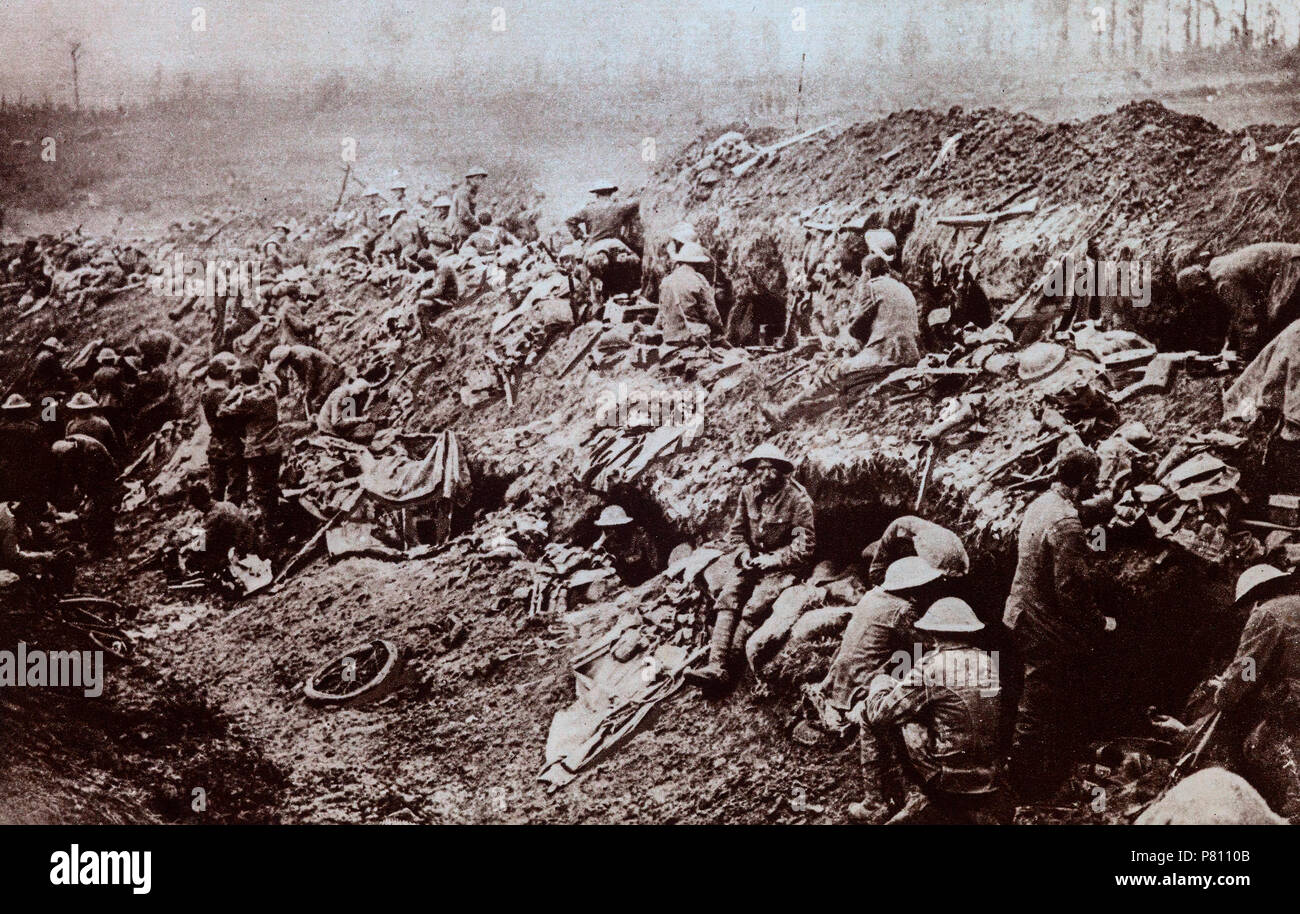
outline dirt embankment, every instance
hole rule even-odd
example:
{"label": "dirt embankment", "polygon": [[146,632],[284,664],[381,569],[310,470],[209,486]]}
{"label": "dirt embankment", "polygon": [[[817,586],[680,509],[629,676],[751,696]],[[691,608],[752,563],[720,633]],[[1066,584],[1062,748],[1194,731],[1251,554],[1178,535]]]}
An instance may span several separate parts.
{"label": "dirt embankment", "polygon": [[[565,631],[553,619],[527,622],[522,605],[527,570],[485,560],[472,536],[433,558],[392,564],[362,558],[307,568],[279,591],[230,607],[212,599],[190,605],[165,590],[160,575],[107,567],[94,578],[105,591],[145,605],[140,622],[156,633],[142,647],[145,662],[205,686],[215,705],[248,733],[287,782],[276,806],[288,821],[831,821],[857,790],[852,751],[828,756],[793,746],[783,737],[791,702],[745,688],[720,704],[688,696],[673,701],[651,727],[568,788],[549,796],[534,781],[550,716],[571,700]],[[953,256],[968,240],[935,223],[937,214],[990,208],[1024,186],[1041,201],[1034,215],[993,227],[974,256],[980,277],[1013,301],[1050,259],[1092,237],[1105,248],[1131,238],[1167,271],[1182,251],[1285,236],[1294,231],[1288,170],[1300,149],[1247,166],[1236,161],[1240,138],[1149,104],[1079,124],[1050,125],[1000,112],[906,112],[786,149],[775,161],[701,192],[691,167],[715,132],[689,147],[645,195],[649,244],[682,215],[696,219],[725,256],[759,235],[774,235],[790,275],[797,277],[807,249],[806,218],[835,221],[860,214],[881,225],[900,212],[904,269],[911,270],[932,251]],[[585,327],[557,339],[522,371],[514,405],[498,397],[469,408],[456,396],[468,372],[482,367],[493,318],[516,303],[498,292],[440,317],[449,345],[411,339],[392,353],[394,375],[437,353],[393,411],[408,430],[456,429],[481,482],[472,525],[486,524],[503,503],[544,510],[554,539],[576,539],[608,497],[635,502],[653,513],[673,539],[702,543],[721,536],[739,477],[733,461],[768,434],[757,404],[788,396],[796,382],[768,386],[808,359],[807,352],[757,352],[710,387],[703,430],[690,447],[658,461],[609,495],[581,485],[572,473],[596,424],[599,397],[618,385],[688,389],[705,383],[694,371],[583,363],[559,377],[586,337]],[[936,417],[939,397],[890,404],[870,397],[793,426],[778,439],[802,462],[800,474],[817,501],[821,556],[848,559],[875,537],[891,517],[911,511],[922,460],[912,436]],[[1151,542],[1120,542],[1101,559],[1113,571],[1115,607],[1132,639],[1114,662],[1129,673],[1111,698],[1117,723],[1152,701],[1174,700],[1194,671],[1165,665],[1209,626],[1228,573],[1182,557],[1155,567]],[[972,599],[983,616],[996,619],[1014,558],[1014,531],[1030,494],[945,474],[942,460],[925,511],[964,535],[974,560]],[[306,672],[349,644],[389,636],[411,652],[411,674],[400,689],[375,706],[335,712],[307,706],[298,689]],[[318,308],[329,348],[356,360],[380,337],[378,322],[393,301],[370,285],[327,285]],[[1168,396],[1135,401],[1122,414],[1146,421],[1159,451],[1216,419],[1220,380],[1180,377]],[[1006,380],[993,382],[988,437],[945,460],[991,468],[1028,435],[1038,394]],[[114,339],[136,325],[168,326],[168,303],[140,291],[75,324],[76,337],[110,326]],[[174,516],[173,505],[151,504],[130,536],[133,546],[154,537]],[[56,314],[10,329],[8,343],[23,352],[55,326]],[[206,327],[199,315],[187,315],[179,327],[191,365],[202,356]],[[465,641],[445,650],[437,642],[453,614],[469,626]],[[946,168],[924,177],[946,137],[964,134]],[[1260,145],[1285,138],[1285,127],[1251,131]]]}

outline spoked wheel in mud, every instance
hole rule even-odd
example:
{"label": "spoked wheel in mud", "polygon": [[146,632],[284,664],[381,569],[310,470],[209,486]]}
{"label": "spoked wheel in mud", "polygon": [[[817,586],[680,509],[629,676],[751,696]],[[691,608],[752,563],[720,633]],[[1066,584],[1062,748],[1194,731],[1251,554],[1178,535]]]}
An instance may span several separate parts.
{"label": "spoked wheel in mud", "polygon": [[370,642],[352,648],[318,668],[308,677],[304,686],[304,693],[309,701],[322,704],[351,704],[374,700],[390,692],[398,683],[401,660],[397,647],[388,640],[376,639]]}
{"label": "spoked wheel in mud", "polygon": [[60,621],[67,626],[81,632],[95,648],[102,650],[121,661],[130,661],[134,654],[135,643],[125,631],[94,610],[107,611],[115,614],[121,611],[121,606],[113,601],[104,598],[84,596],[75,596],[60,600],[57,605],[57,614]]}

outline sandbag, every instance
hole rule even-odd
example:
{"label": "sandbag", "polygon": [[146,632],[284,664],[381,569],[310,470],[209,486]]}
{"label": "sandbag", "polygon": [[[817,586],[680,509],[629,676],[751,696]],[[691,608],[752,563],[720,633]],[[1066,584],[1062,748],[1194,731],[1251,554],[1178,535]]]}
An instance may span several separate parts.
{"label": "sandbag", "polygon": [[778,652],[794,626],[805,612],[820,604],[826,594],[822,588],[806,584],[799,584],[785,589],[773,604],[771,614],[749,638],[745,646],[746,657],[751,669],[757,671],[759,667]]}

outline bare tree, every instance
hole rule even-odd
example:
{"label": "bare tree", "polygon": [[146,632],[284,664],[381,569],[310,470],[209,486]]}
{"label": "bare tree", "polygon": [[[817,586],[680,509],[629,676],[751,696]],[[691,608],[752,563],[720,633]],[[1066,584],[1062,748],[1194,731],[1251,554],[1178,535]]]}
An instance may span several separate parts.
{"label": "bare tree", "polygon": [[78,113],[80,109],[79,96],[79,76],[78,59],[82,50],[82,42],[79,40],[73,40],[69,42],[69,52],[71,59],[74,96],[74,111]]}

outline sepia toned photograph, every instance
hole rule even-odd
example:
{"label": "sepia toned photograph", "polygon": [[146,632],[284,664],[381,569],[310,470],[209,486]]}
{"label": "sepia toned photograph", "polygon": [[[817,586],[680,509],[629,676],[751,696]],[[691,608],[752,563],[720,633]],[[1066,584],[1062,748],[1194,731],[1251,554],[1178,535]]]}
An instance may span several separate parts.
{"label": "sepia toned photograph", "polygon": [[[1300,2],[1290,0],[224,0],[7,0],[0,10],[0,821],[9,825],[1264,825],[1300,821]],[[1110,883],[1249,884],[1249,853],[1227,838],[1197,846],[1195,870],[1152,833],[1131,831]],[[61,842],[37,881],[149,891],[149,858],[111,843]]]}

